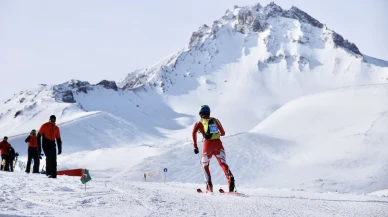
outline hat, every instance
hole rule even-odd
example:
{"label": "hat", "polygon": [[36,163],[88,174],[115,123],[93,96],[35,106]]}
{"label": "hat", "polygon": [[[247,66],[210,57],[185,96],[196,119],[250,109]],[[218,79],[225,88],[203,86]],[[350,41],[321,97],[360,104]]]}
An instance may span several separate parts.
{"label": "hat", "polygon": [[8,137],[6,136],[4,136],[4,139],[8,139]]}
{"label": "hat", "polygon": [[50,120],[56,120],[56,116],[55,115],[51,115],[50,118]]}
{"label": "hat", "polygon": [[31,134],[35,134],[36,132],[36,130],[34,128],[31,132]]}

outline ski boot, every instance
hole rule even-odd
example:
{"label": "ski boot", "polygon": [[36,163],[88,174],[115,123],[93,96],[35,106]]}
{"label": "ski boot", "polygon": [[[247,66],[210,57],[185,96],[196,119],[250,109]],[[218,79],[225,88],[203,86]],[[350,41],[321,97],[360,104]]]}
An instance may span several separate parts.
{"label": "ski boot", "polygon": [[211,181],[209,181],[205,184],[207,185],[206,188],[206,192],[213,192],[213,186]]}
{"label": "ski boot", "polygon": [[229,192],[234,192],[235,188],[235,182],[234,177],[230,172],[229,176],[228,181]]}

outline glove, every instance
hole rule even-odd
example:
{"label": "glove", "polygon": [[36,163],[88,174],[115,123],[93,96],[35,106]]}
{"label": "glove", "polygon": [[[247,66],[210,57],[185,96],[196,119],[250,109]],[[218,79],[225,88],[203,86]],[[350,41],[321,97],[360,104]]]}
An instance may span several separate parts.
{"label": "glove", "polygon": [[194,148],[194,153],[197,154],[199,153],[198,147]]}
{"label": "glove", "polygon": [[58,153],[59,156],[62,152],[62,143],[61,138],[57,138]]}

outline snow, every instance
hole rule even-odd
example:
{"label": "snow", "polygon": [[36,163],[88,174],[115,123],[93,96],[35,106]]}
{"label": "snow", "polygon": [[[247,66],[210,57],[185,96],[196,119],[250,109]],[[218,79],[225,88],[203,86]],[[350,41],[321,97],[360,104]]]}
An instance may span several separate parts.
{"label": "snow", "polygon": [[[112,215],[119,216],[216,216],[254,216],[258,215],[293,216],[384,216],[388,215],[387,204],[387,151],[383,148],[387,141],[386,133],[387,129],[386,120],[388,85],[369,85],[365,86],[344,88],[306,96],[292,101],[282,107],[249,132],[226,136],[222,140],[226,151],[227,161],[236,178],[237,189],[243,195],[197,194],[195,188],[205,188],[198,157],[193,154],[191,142],[187,140],[166,140],[156,145],[147,145],[145,140],[143,145],[127,145],[96,149],[92,147],[87,150],[61,154],[58,158],[58,169],[89,168],[93,181],[88,182],[85,190],[78,177],[59,176],[54,180],[38,174],[24,174],[20,163],[13,173],[2,172],[0,178],[3,187],[0,206],[0,214],[21,216],[32,215],[79,216],[83,215],[100,216]],[[210,165],[215,190],[222,188],[226,189],[227,181],[214,158]],[[163,168],[168,168],[165,183]],[[147,176],[147,182],[143,181],[144,172]],[[76,120],[72,128],[77,127]],[[20,160],[25,161],[24,155]],[[199,143],[200,150],[203,143]]]}
{"label": "snow", "polygon": [[305,188],[309,185],[306,180],[315,181],[315,185],[321,184],[323,189],[350,192],[369,192],[387,188],[388,178],[387,170],[388,166],[387,162],[388,152],[385,146],[388,142],[387,132],[388,128],[388,85],[367,85],[365,86],[344,88],[322,93],[306,96],[290,102],[283,106],[254,128],[251,132],[262,134],[292,142],[295,146],[293,156],[281,165],[285,173],[277,174],[280,180],[284,177],[293,177],[294,181],[288,178],[284,184],[289,186],[292,181],[303,183]]}
{"label": "snow", "polygon": [[2,192],[0,200],[0,212],[2,216],[137,216],[268,216],[386,216],[388,198],[379,196],[330,193],[318,193],[280,189],[258,189],[238,188],[244,195],[222,195],[218,193],[208,194],[199,194],[194,190],[199,185],[169,182],[165,183],[152,183],[139,181],[133,182],[118,178],[110,179],[95,177],[91,171],[92,181],[88,182],[85,189],[78,177],[72,177],[62,176],[56,180],[48,179],[43,175],[15,173],[5,173],[0,176],[0,181],[2,185]]}
{"label": "snow", "polygon": [[[385,146],[388,142],[388,62],[356,53],[345,44],[339,45],[334,32],[295,8],[286,11],[272,3],[268,6],[237,7],[209,26],[203,26],[193,34],[189,45],[150,67],[131,72],[117,84],[118,89],[75,80],[57,85],[40,85],[36,89],[23,91],[13,96],[0,107],[0,136],[8,136],[11,144],[21,154],[14,173],[0,172],[0,215],[17,216],[109,216],[384,216],[388,216],[388,162],[388,152]],[[236,179],[236,187],[243,195],[197,194],[195,188],[205,188],[198,155],[194,155],[191,134],[193,123],[198,120],[198,109],[203,103],[211,106],[212,116],[219,119],[227,132],[222,141],[226,151],[226,159]],[[58,156],[58,169],[89,168],[92,179],[85,190],[78,177],[59,176],[55,179],[48,179],[43,175],[25,174],[23,165],[26,161],[27,146],[24,140],[32,129],[38,129],[52,114],[56,115],[63,143],[62,154]],[[215,158],[211,160],[210,168],[215,189],[226,188],[227,181]],[[143,174],[147,174],[147,182],[143,181]],[[162,171],[168,167],[167,175]],[[198,141],[200,150],[203,143]]]}

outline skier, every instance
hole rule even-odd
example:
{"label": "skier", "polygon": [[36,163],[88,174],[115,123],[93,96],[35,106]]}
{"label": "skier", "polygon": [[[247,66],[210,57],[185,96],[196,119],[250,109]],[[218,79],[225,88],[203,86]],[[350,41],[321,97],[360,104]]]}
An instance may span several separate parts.
{"label": "skier", "polygon": [[31,162],[33,158],[33,160],[34,164],[32,173],[39,173],[39,167],[40,163],[38,149],[38,142],[35,129],[33,129],[30,133],[30,134],[25,140],[26,143],[28,143],[28,158],[26,168],[26,173],[30,173]]}
{"label": "skier", "polygon": [[[1,166],[1,170],[5,171],[9,171],[9,148],[11,147],[9,143],[8,142],[8,138],[6,135],[1,143],[0,141],[0,147],[2,162]],[[4,161],[4,166],[3,164]]]}
{"label": "skier", "polygon": [[55,115],[51,115],[49,121],[42,125],[39,129],[37,139],[38,137],[38,148],[39,156],[41,155],[42,147],[45,155],[46,155],[46,175],[50,178],[56,178],[57,174],[57,159],[56,144],[58,147],[58,155],[60,155],[62,151],[62,144],[59,127],[55,125],[56,119]]}
{"label": "skier", "polygon": [[224,148],[220,139],[220,136],[224,136],[225,132],[219,120],[210,116],[210,107],[207,105],[202,105],[199,111],[199,114],[201,118],[200,121],[196,122],[192,132],[192,136],[194,144],[194,153],[198,154],[199,152],[197,144],[197,132],[201,133],[205,140],[202,152],[202,165],[206,173],[206,182],[207,186],[206,188],[208,192],[213,192],[213,188],[209,166],[210,160],[213,155],[215,156],[219,164],[223,170],[228,181],[229,192],[233,192],[235,187],[234,181],[234,177],[227,164],[226,163],[226,156]]}

